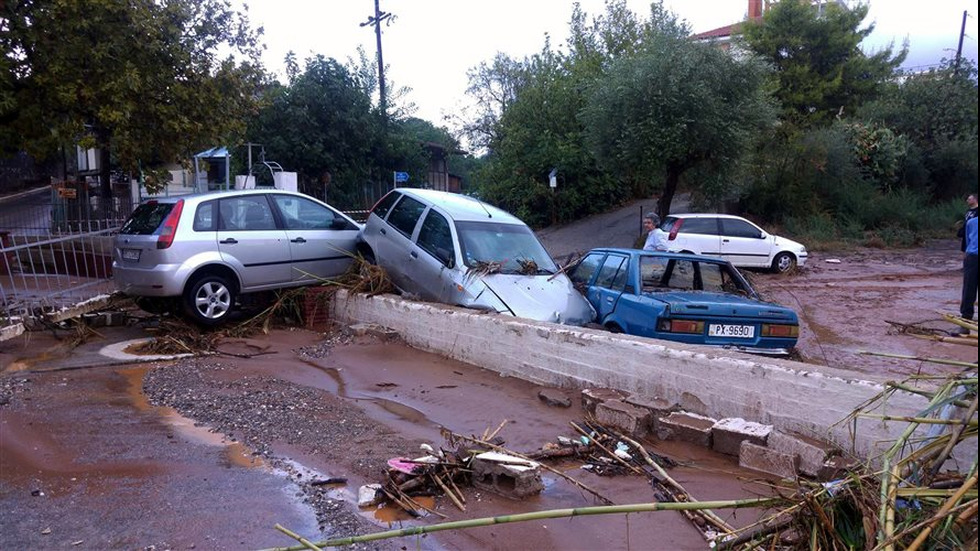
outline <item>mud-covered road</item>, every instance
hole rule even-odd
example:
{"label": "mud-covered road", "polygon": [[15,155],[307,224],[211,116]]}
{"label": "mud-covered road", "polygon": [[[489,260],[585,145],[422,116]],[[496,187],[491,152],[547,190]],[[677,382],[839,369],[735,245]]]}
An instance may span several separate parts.
{"label": "mud-covered road", "polygon": [[[569,409],[544,405],[534,385],[392,343],[296,330],[281,330],[251,339],[224,343],[221,350],[236,354],[153,364],[94,367],[54,371],[22,361],[25,371],[3,373],[0,413],[0,505],[0,549],[239,549],[289,545],[296,543],[272,528],[277,522],[313,540],[375,531],[405,524],[438,522],[434,515],[417,521],[393,516],[390,511],[358,510],[352,499],[361,484],[381,481],[384,464],[390,457],[422,455],[419,444],[445,445],[438,429],[477,435],[509,420],[500,433],[510,450],[535,450],[558,435],[575,435],[568,422],[584,418],[576,394]],[[366,547],[386,549],[553,549],[704,548],[702,536],[678,513],[664,512],[602,517],[587,517],[487,527],[370,544]],[[766,491],[754,473],[739,469],[733,459],[687,445],[651,442],[651,449],[684,463],[670,473],[700,500],[752,497]],[[436,510],[454,520],[549,509],[597,505],[596,500],[558,477],[545,473],[545,492],[520,502],[466,488],[466,512],[459,511],[444,497],[433,500]],[[568,461],[554,465],[619,504],[654,501],[654,490],[639,476],[600,477],[581,469],[581,462]],[[719,512],[740,527],[757,519],[758,511]],[[346,477],[346,485],[316,485],[330,477]],[[35,336],[32,348],[47,347],[46,337]]]}

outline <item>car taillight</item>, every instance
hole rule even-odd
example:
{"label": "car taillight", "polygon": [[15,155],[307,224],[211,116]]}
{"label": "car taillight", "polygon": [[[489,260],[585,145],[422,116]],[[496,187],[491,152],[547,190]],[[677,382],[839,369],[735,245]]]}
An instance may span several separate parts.
{"label": "car taillight", "polygon": [[704,331],[704,321],[680,320],[661,320],[659,324],[659,330],[664,332],[677,333],[702,334]]}
{"label": "car taillight", "polygon": [[797,338],[799,335],[799,327],[796,325],[763,324],[761,330],[761,336],[766,337],[786,337]]}
{"label": "car taillight", "polygon": [[683,223],[683,219],[677,219],[673,224],[670,231],[668,239],[670,241],[675,240],[676,237]]}
{"label": "car taillight", "polygon": [[166,249],[170,247],[172,243],[176,233],[180,216],[182,211],[184,200],[180,199],[176,203],[162,223],[159,236],[157,242],[157,249]]}

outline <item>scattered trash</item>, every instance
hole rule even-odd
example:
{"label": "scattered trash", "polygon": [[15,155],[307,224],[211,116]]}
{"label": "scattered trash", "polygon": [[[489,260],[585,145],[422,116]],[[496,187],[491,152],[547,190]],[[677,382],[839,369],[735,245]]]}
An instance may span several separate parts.
{"label": "scattered trash", "polygon": [[835,258],[827,258],[829,259],[825,259],[825,263],[832,264],[841,264],[842,260]]}

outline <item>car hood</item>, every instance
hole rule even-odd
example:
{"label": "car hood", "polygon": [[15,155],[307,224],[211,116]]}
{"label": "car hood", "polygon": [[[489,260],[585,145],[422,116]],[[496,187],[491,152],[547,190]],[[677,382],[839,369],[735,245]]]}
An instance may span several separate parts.
{"label": "car hood", "polygon": [[503,274],[489,274],[472,283],[470,291],[474,296],[472,307],[486,307],[502,313],[509,313],[522,318],[573,325],[583,325],[594,320],[595,313],[588,301],[575,289],[568,278],[564,274],[535,276]]}
{"label": "car hood", "polygon": [[667,291],[662,292],[647,293],[646,296],[667,304],[672,315],[683,314],[688,314],[700,316],[717,316],[755,318],[794,323],[798,323],[798,316],[793,310],[773,303],[769,303],[747,297],[732,294],[698,291]]}

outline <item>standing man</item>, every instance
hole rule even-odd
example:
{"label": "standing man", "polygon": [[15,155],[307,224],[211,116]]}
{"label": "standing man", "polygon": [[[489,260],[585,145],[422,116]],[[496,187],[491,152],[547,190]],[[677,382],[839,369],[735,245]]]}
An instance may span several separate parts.
{"label": "standing man", "polygon": [[[960,310],[960,315],[967,320],[973,320],[974,304],[977,298],[978,290],[978,219],[975,214],[972,218],[967,219],[964,229],[965,246],[963,264],[963,286]],[[965,328],[960,327],[960,335],[970,332]],[[976,199],[974,195],[974,205],[976,205]]]}
{"label": "standing man", "polygon": [[643,229],[648,233],[642,250],[654,250],[667,251],[666,244],[658,243],[657,237],[654,231],[659,224],[659,216],[654,213],[648,213],[644,216],[643,223]]}
{"label": "standing man", "polygon": [[969,221],[972,218],[976,218],[978,215],[978,203],[977,196],[975,193],[967,196],[966,200],[968,207],[968,209],[965,214],[964,221],[964,226],[959,229],[957,236],[961,238],[961,251],[965,251],[966,249],[965,222]]}

